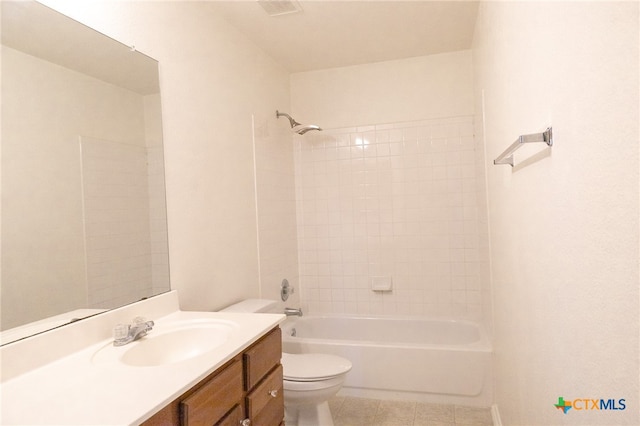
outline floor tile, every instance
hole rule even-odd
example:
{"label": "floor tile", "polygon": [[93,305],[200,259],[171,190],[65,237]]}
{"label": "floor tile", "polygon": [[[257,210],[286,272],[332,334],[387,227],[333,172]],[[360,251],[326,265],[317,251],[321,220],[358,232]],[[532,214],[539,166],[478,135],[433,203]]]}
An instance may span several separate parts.
{"label": "floor tile", "polygon": [[492,419],[490,409],[486,408],[469,407],[461,406],[455,406],[455,421],[456,425],[492,425]]}
{"label": "floor tile", "polygon": [[375,426],[401,426],[410,425],[414,422],[416,403],[405,401],[381,401],[378,407],[374,421]]}
{"label": "floor tile", "polygon": [[381,400],[351,397],[334,397],[329,402],[335,426],[483,426],[492,426],[491,409],[441,404],[419,403],[404,401]]}
{"label": "floor tile", "polygon": [[344,397],[334,397],[329,400],[329,406],[332,416],[335,420],[336,416],[340,409],[345,399]]}
{"label": "floor tile", "polygon": [[334,426],[372,426],[374,423],[374,416],[368,417],[361,417],[345,415],[346,416],[339,416],[334,419]]}
{"label": "floor tile", "polygon": [[361,398],[346,397],[342,404],[340,410],[340,414],[346,413],[344,414],[365,415],[375,415],[377,409],[381,402],[380,400]]}
{"label": "floor tile", "polygon": [[331,412],[336,426],[370,426],[374,424],[375,415],[380,404],[380,400],[361,398],[345,397],[337,412]]}
{"label": "floor tile", "polygon": [[420,421],[427,420],[434,422],[451,423],[455,423],[455,410],[453,405],[422,403],[418,403],[416,407],[416,414],[415,418]]}

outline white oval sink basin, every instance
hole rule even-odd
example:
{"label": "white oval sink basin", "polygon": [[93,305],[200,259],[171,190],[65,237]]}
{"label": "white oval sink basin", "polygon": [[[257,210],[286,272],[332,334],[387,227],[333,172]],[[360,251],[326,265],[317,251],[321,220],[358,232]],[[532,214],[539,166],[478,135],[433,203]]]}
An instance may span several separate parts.
{"label": "white oval sink basin", "polygon": [[93,364],[121,364],[138,367],[150,367],[176,363],[194,358],[214,350],[225,343],[236,324],[230,321],[208,320],[201,320],[197,321],[185,321],[162,324],[151,330],[147,336],[123,346],[115,347],[112,342],[101,348],[93,355],[92,360]]}

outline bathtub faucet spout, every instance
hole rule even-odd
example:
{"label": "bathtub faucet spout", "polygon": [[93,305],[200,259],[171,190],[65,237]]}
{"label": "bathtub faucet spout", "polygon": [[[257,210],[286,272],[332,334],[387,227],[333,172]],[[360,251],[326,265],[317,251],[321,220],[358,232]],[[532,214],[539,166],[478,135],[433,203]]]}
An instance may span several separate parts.
{"label": "bathtub faucet spout", "polygon": [[284,312],[286,316],[300,316],[300,318],[303,314],[301,308],[293,308],[285,307],[285,308]]}

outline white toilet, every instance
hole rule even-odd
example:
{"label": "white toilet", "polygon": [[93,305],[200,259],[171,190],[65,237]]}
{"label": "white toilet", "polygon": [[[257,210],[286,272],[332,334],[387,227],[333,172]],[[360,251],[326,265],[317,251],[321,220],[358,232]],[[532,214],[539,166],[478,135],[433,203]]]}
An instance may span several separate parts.
{"label": "white toilet", "polygon": [[[336,394],[342,386],[346,374],[352,367],[350,360],[334,355],[314,353],[297,354],[283,353],[281,362],[283,366],[284,376],[283,384],[284,388],[285,422],[289,426],[333,426],[328,400]],[[275,300],[259,299],[248,299],[221,310],[225,312],[257,312],[280,313],[275,311],[278,304]]]}

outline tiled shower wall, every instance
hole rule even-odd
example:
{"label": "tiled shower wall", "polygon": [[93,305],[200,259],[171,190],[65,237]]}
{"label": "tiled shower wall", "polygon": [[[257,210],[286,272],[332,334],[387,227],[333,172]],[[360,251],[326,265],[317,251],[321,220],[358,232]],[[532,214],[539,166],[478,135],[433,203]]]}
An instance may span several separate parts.
{"label": "tiled shower wall", "polygon": [[[479,221],[478,204],[483,205],[484,183],[479,182],[473,116],[460,117],[327,130],[294,137],[301,303],[309,312],[318,314],[399,315],[481,319],[487,268],[487,245],[479,240],[487,236]],[[372,291],[371,283],[374,276],[392,280],[392,291]]]}
{"label": "tiled shower wall", "polygon": [[164,169],[164,154],[162,145],[156,145],[147,147],[147,162],[149,189],[149,217],[150,221],[152,290],[152,294],[157,294],[167,291],[171,288],[169,280],[169,264],[168,241],[167,219],[166,204],[166,191]]}
{"label": "tiled shower wall", "polygon": [[[88,306],[95,308],[111,308],[135,301],[168,287],[168,264],[162,157],[161,147],[148,149],[143,146],[131,145],[85,137],[81,137],[82,177],[88,300]],[[150,206],[155,209],[150,217]]]}

